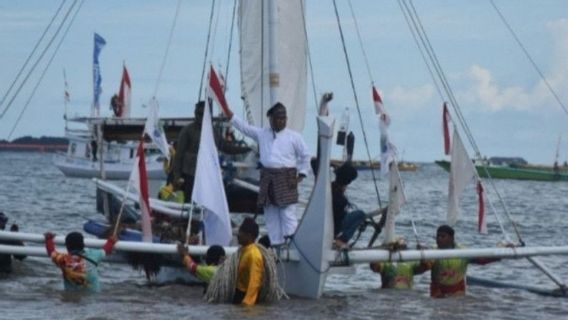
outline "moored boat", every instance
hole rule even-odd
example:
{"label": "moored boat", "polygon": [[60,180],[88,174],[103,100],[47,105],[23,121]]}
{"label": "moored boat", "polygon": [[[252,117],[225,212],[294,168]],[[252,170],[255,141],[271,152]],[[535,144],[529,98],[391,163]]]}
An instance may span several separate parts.
{"label": "moored boat", "polygon": [[[478,175],[483,178],[508,179],[522,180],[543,181],[568,181],[568,172],[560,170],[553,170],[552,168],[529,165],[521,165],[509,164],[499,165],[489,164],[485,165],[477,164],[475,166]],[[439,161],[435,161],[435,163],[447,171],[450,171],[450,161],[441,160]]]}

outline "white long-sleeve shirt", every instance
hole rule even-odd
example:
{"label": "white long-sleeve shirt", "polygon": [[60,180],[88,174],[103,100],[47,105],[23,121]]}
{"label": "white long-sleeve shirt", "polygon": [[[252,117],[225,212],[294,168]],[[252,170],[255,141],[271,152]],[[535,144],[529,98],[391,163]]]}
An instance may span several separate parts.
{"label": "white long-sleeve shirt", "polygon": [[245,135],[256,141],[259,145],[260,161],[263,166],[267,168],[281,168],[285,167],[292,168],[297,168],[298,172],[307,176],[310,166],[311,155],[305,142],[300,134],[293,130],[286,128],[278,132],[274,132],[271,128],[261,128],[249,125],[234,114],[231,120],[232,125]]}

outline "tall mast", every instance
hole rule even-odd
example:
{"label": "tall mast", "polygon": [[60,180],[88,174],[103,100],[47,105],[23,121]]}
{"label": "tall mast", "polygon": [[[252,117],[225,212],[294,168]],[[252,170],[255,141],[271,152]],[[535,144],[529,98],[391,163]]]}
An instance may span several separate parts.
{"label": "tall mast", "polygon": [[278,38],[278,15],[277,0],[271,0],[267,2],[268,6],[268,38],[269,72],[270,103],[269,108],[273,105],[278,101],[278,91],[280,79],[280,76],[278,68],[277,50]]}

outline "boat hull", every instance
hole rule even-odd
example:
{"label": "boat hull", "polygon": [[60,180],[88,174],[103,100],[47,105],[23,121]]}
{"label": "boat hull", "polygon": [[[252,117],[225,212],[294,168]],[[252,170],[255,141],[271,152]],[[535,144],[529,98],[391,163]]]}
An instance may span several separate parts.
{"label": "boat hull", "polygon": [[[568,174],[563,172],[556,172],[549,170],[545,170],[534,168],[529,169],[507,166],[486,166],[485,168],[482,166],[476,166],[476,169],[480,177],[485,178],[491,177],[497,179],[511,179],[520,180],[543,181],[568,181]],[[450,161],[434,161],[437,165],[448,171],[450,170]]]}
{"label": "boat hull", "polygon": [[[73,158],[63,154],[56,154],[53,159],[54,164],[66,177],[87,178],[101,177],[100,163],[98,162],[87,159]],[[104,164],[105,178],[115,180],[128,180],[130,176],[133,166],[133,161],[128,162],[105,162]],[[146,162],[147,174],[149,179],[166,179],[162,163],[150,157]]]}

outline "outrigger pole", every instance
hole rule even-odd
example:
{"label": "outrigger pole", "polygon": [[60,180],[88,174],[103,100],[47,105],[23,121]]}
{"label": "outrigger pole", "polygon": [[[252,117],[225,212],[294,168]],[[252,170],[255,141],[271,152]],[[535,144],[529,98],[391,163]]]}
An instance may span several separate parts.
{"label": "outrigger pole", "polygon": [[[380,250],[376,249],[352,250],[345,253],[351,263],[363,263],[387,261],[396,262],[407,261],[430,260],[453,258],[491,258],[514,259],[537,256],[556,255],[568,255],[568,246],[538,246],[540,247],[488,248],[411,250],[397,251]],[[151,243],[124,241],[118,241],[113,249],[123,251],[165,254],[177,254],[177,244]],[[7,254],[22,254],[34,256],[48,256],[43,247],[31,246],[0,245],[0,253]],[[39,234],[4,231],[0,231],[0,240],[16,240],[28,242],[44,243],[44,236]],[[308,245],[302,241],[301,246],[297,246],[298,239],[293,239],[294,246],[289,251],[286,263],[295,263],[308,258]],[[326,273],[326,266],[330,261],[335,261],[336,251],[324,248],[321,257],[322,269],[318,270],[320,275]],[[84,240],[86,247],[102,248],[106,241],[101,239],[87,239]],[[188,246],[192,255],[205,255],[209,246]],[[56,244],[63,245],[65,241],[65,236],[56,236],[54,240]],[[237,247],[223,247],[228,255],[237,251]],[[328,243],[320,242],[325,248]],[[286,269],[291,266],[287,264]],[[314,263],[316,261],[307,261]]]}

